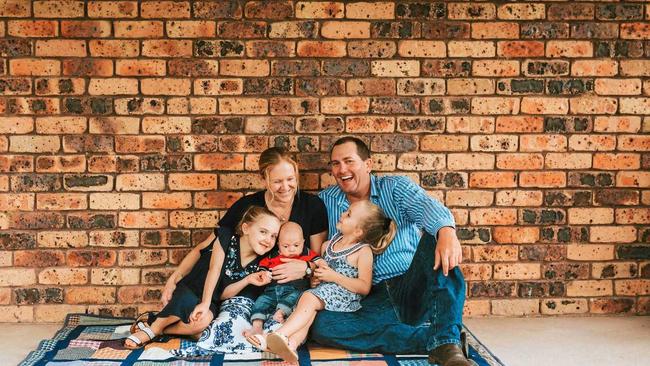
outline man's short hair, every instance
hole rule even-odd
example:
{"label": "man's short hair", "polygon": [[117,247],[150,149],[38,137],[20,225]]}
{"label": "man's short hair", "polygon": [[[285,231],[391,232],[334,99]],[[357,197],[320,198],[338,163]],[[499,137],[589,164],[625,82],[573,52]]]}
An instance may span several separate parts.
{"label": "man's short hair", "polygon": [[330,157],[334,148],[334,147],[350,142],[354,143],[356,147],[357,153],[361,159],[365,161],[370,158],[370,150],[366,143],[360,139],[356,137],[352,136],[344,136],[335,141],[332,146],[330,150]]}

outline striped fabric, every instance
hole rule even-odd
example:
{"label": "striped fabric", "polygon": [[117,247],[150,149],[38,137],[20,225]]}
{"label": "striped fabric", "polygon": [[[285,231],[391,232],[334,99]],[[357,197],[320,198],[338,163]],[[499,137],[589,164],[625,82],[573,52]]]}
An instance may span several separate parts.
{"label": "striped fabric", "polygon": [[[421,234],[421,229],[435,236],[439,229],[446,226],[455,227],[455,222],[450,210],[431,197],[420,187],[407,177],[403,176],[388,176],[378,177],[371,174],[371,195],[370,200],[384,210],[385,214],[396,222],[398,228],[398,232],[394,240],[383,254],[375,257],[373,276],[373,284],[405,273],[408,269],[415,253]],[[329,239],[337,232],[336,225],[342,213],[346,211],[350,204],[347,198],[337,184],[320,192],[319,196],[324,202],[327,208],[329,228]]]}

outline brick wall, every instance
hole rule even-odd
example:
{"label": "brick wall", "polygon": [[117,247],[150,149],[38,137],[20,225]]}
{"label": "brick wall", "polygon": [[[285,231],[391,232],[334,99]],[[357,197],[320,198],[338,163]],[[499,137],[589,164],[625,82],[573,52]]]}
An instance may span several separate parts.
{"label": "brick wall", "polygon": [[3,0],[0,11],[0,321],[46,321],[62,319],[66,312],[87,311],[129,316],[157,306],[162,283],[191,246],[204,239],[226,208],[245,192],[262,188],[256,169],[259,151],[279,144],[299,153],[303,188],[315,191],[333,183],[326,171],[327,152],[332,140],[345,133],[356,134],[369,141],[379,173],[408,175],[453,209],[464,245],[468,316],[550,314],[650,313],[650,17],[649,3],[551,2],[485,2],[133,1],[33,1]]}

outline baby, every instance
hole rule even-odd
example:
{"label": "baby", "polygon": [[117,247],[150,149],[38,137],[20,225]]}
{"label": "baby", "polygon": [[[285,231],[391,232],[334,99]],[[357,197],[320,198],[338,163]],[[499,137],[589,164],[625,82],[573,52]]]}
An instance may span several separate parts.
{"label": "baby", "polygon": [[[267,285],[262,295],[257,298],[251,312],[252,329],[244,332],[245,337],[256,334],[262,334],[264,321],[272,314],[274,320],[281,323],[290,315],[298,299],[304,290],[309,289],[309,279],[301,279],[282,284],[274,281]],[[304,247],[303,229],[295,222],[287,222],[281,226],[278,238],[279,254],[262,259],[259,264],[260,270],[268,270],[283,263],[280,258],[288,258],[314,262],[322,260],[314,251]]]}

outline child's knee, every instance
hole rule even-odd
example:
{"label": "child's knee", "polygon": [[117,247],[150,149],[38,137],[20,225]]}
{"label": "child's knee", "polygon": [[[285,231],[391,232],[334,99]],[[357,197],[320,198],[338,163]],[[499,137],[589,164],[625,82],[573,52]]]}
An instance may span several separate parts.
{"label": "child's knee", "polygon": [[310,292],[305,292],[300,298],[299,303],[303,302],[302,303],[311,307],[315,309],[319,309],[322,308],[323,304],[322,300]]}

